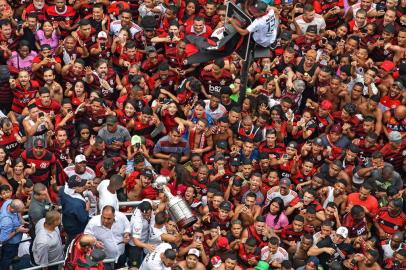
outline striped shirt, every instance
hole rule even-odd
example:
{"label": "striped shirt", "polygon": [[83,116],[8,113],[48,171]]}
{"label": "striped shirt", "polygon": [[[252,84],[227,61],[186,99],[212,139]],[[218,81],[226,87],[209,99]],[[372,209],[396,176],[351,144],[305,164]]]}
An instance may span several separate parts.
{"label": "striped shirt", "polygon": [[154,155],[155,154],[159,153],[168,154],[173,154],[177,153],[183,155],[189,155],[190,151],[190,148],[188,143],[185,139],[181,138],[178,144],[172,144],[168,135],[166,136],[161,138],[156,144],[153,150]]}

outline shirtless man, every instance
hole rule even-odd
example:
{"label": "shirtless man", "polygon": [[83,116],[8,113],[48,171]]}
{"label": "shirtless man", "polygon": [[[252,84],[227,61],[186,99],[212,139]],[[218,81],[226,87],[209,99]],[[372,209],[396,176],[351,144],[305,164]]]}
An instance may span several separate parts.
{"label": "shirtless man", "polygon": [[208,123],[206,119],[199,119],[197,123],[194,127],[189,130],[189,144],[191,149],[191,153],[202,154],[203,154],[209,151],[213,148],[213,144],[212,137],[207,131],[207,129]]}
{"label": "shirtless man", "polygon": [[311,234],[305,234],[302,238],[299,245],[298,244],[296,250],[293,254],[292,257],[293,261],[293,265],[295,269],[297,268],[305,265],[307,260],[309,256],[307,254],[308,251],[313,244],[313,238]]}
{"label": "shirtless man", "polygon": [[214,146],[218,141],[227,141],[229,145],[233,145],[233,133],[231,129],[230,128],[230,123],[228,118],[226,117],[221,117],[216,125],[214,125],[209,129],[209,133],[212,134],[212,138]]}
{"label": "shirtless man", "polygon": [[213,270],[242,270],[242,268],[241,267],[237,265],[237,258],[235,254],[233,253],[229,253],[228,255],[227,253],[225,260],[220,265],[216,267],[215,265],[213,268]]}
{"label": "shirtless man", "polygon": [[178,265],[184,270],[205,270],[206,268],[199,260],[200,255],[200,251],[197,249],[195,248],[193,248],[189,250],[185,260],[179,262]]}
{"label": "shirtless man", "polygon": [[398,105],[393,111],[389,110],[384,113],[383,120],[384,126],[383,130],[386,136],[388,136],[390,132],[395,131],[400,131],[396,129],[400,129],[401,135],[402,133],[402,138],[406,138],[406,132],[402,131],[401,128],[403,128],[405,124],[406,120],[406,106],[402,105]]}
{"label": "shirtless man", "polygon": [[[147,198],[151,199],[150,196],[153,197],[159,193],[154,193],[154,190],[152,186],[152,181],[153,177],[152,172],[148,169],[144,169],[141,173],[139,177],[141,177],[139,179],[135,179],[136,183],[136,184],[133,189],[134,190],[129,191],[128,197],[132,200],[141,200]],[[154,199],[156,198],[151,198]]]}
{"label": "shirtless man", "polygon": [[58,82],[55,81],[55,75],[53,70],[51,69],[45,69],[43,74],[44,82],[45,80],[45,84],[44,86],[48,88],[50,91],[50,93],[51,99],[55,99],[59,103],[61,103],[63,98],[63,90],[61,86]]}
{"label": "shirtless man", "polygon": [[365,253],[365,255],[361,254],[354,254],[354,255],[350,257],[350,259],[345,261],[344,264],[347,268],[352,269],[356,266],[357,266],[359,270],[380,270],[382,269],[378,262],[377,261],[379,257],[379,255],[378,251],[374,250],[370,250]]}
{"label": "shirtless man", "polygon": [[341,78],[337,76],[336,76],[331,79],[330,86],[330,91],[333,95],[335,98],[334,97],[333,103],[335,110],[339,110],[337,108],[341,109],[345,106],[343,105],[350,103],[350,96],[349,94],[347,85],[343,84]]}
{"label": "shirtless man", "polygon": [[374,117],[376,119],[375,126],[375,133],[379,135],[381,133],[382,129],[382,123],[383,113],[381,109],[377,107],[381,98],[377,95],[373,95],[369,97],[369,99],[365,102],[361,103],[358,107],[359,110],[363,117],[370,116]]}
{"label": "shirtless man", "polygon": [[392,45],[394,44],[389,43],[384,46],[384,49],[387,50],[394,51],[395,53],[395,55],[393,59],[394,61],[394,63],[399,63],[402,59],[406,57],[406,31],[404,28],[400,28],[397,38],[397,45]]}
{"label": "shirtless man", "polygon": [[363,84],[359,82],[355,83],[352,89],[350,96],[350,102],[358,106],[365,102],[367,99],[362,96],[363,90]]}
{"label": "shirtless man", "polygon": [[237,206],[234,213],[232,220],[235,220],[240,219],[246,227],[247,226],[253,224],[256,217],[260,215],[261,207],[255,204],[256,202],[256,194],[252,192],[249,192],[246,196],[244,203]]}

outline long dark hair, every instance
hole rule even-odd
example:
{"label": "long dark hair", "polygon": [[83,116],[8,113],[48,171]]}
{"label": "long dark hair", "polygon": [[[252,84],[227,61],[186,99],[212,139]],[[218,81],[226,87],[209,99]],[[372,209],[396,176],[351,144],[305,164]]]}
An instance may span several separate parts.
{"label": "long dark hair", "polygon": [[[263,214],[268,213],[272,215],[275,215],[274,224],[275,226],[279,220],[280,216],[284,210],[284,204],[283,200],[279,197],[274,197],[270,202],[269,206],[266,208],[265,209],[265,213]],[[272,204],[273,203],[276,202],[279,206],[279,211],[275,214],[273,214],[270,212],[270,208]]]}
{"label": "long dark hair", "polygon": [[273,106],[270,110],[270,112],[275,111],[280,115],[281,121],[286,121],[287,119],[287,118],[281,106],[282,105],[277,105]]}
{"label": "long dark hair", "polygon": [[182,165],[178,164],[176,164],[174,169],[175,171],[176,177],[175,181],[177,186],[181,184],[183,184],[187,186],[192,186],[192,183],[191,178],[189,173]]}

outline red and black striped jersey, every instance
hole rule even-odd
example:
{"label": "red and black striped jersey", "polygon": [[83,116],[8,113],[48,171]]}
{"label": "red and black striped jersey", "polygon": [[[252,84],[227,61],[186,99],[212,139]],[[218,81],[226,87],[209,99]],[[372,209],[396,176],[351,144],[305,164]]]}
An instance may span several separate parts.
{"label": "red and black striped jersey", "polygon": [[32,149],[29,150],[25,150],[21,155],[21,156],[27,164],[31,164],[31,163],[35,164],[35,169],[36,167],[35,173],[30,176],[30,177],[33,182],[33,183],[44,182],[50,181],[51,174],[54,167],[56,163],[56,158],[54,154],[53,154],[49,151],[45,149],[43,154],[42,157],[35,157]]}
{"label": "red and black striped jersey", "polygon": [[375,223],[379,224],[379,226],[384,232],[389,234],[393,234],[398,231],[404,231],[406,227],[406,214],[402,211],[398,216],[394,217],[390,216],[387,206],[383,208],[380,208],[377,215],[374,220]]}
{"label": "red and black striped jersey", "polygon": [[12,130],[10,135],[3,134],[0,138],[0,146],[5,148],[5,152],[13,158],[16,158],[22,153],[21,146],[17,141],[16,138],[16,135],[23,136],[20,131],[19,129],[19,125],[17,124],[13,124]]}
{"label": "red and black striped jersey", "polygon": [[[53,22],[53,21],[64,22],[67,26],[71,26],[79,21],[79,17],[75,10],[70,6],[65,6],[65,8],[63,12],[57,11],[56,7],[57,6],[53,5],[48,7],[46,11],[46,15],[47,19]],[[70,33],[70,31],[65,29],[61,28],[61,36],[64,37],[68,36]]]}
{"label": "red and black striped jersey", "polygon": [[21,114],[23,110],[28,104],[32,99],[34,99],[40,86],[38,82],[32,79],[28,88],[23,87],[20,83],[17,83],[15,88],[13,90],[13,94],[14,96],[12,106],[12,110],[17,113]]}

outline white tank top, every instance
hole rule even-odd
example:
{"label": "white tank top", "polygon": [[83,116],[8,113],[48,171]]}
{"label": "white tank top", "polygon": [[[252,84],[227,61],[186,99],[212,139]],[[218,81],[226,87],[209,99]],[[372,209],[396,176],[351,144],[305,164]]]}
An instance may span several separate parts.
{"label": "white tank top", "polygon": [[328,203],[330,202],[334,202],[334,188],[330,186],[328,186],[329,191],[328,192],[327,198],[326,199],[323,203],[323,208],[326,208]]}

